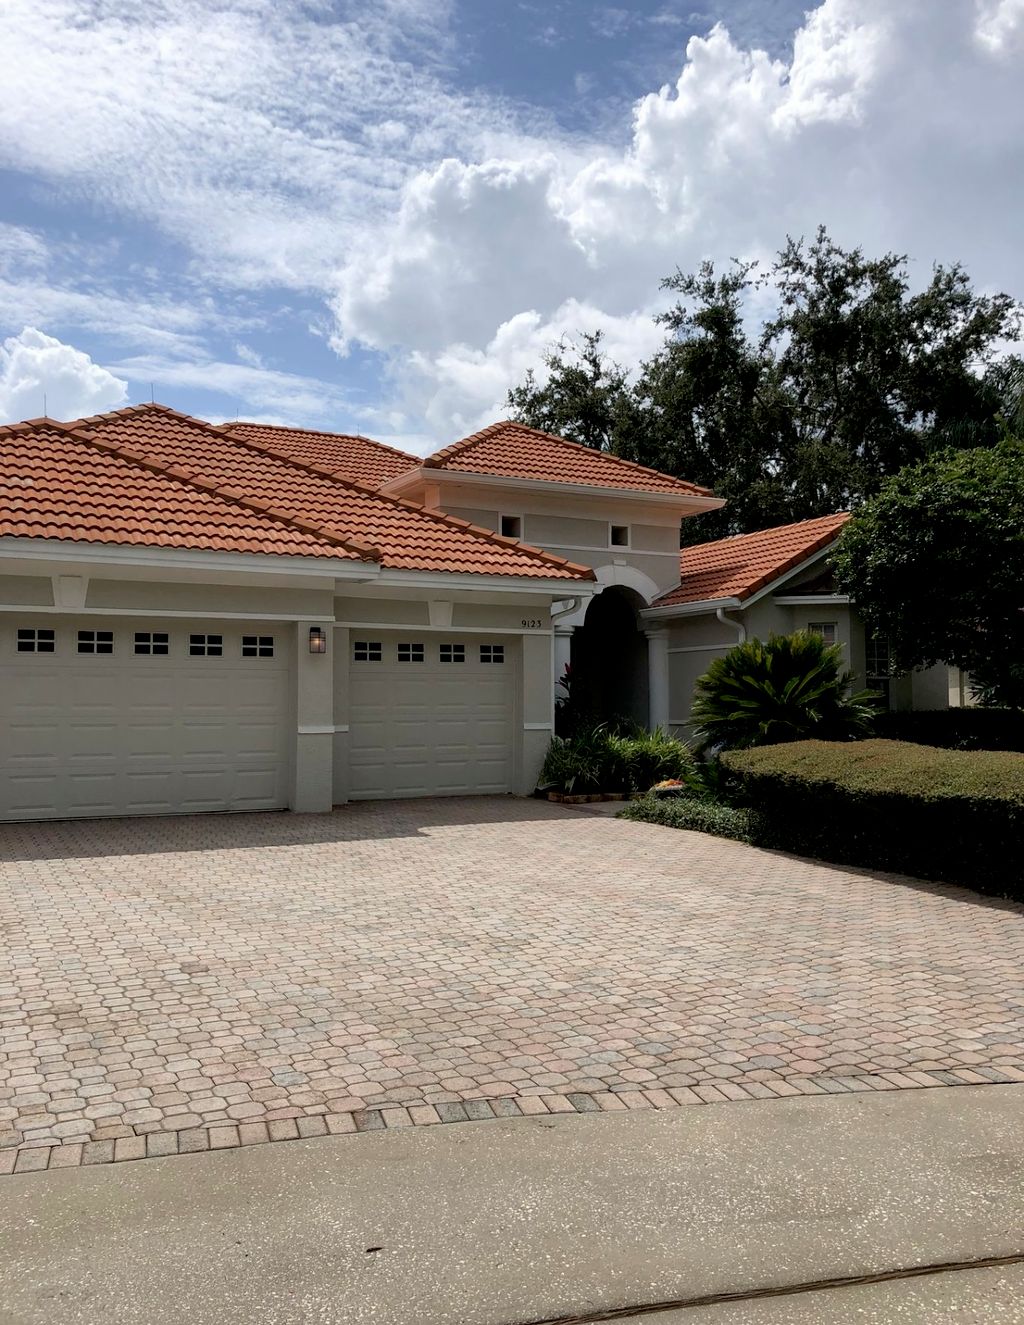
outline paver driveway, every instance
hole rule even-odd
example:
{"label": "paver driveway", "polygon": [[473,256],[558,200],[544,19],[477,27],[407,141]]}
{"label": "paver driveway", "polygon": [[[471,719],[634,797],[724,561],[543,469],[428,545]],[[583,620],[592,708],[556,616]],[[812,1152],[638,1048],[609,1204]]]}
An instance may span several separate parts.
{"label": "paver driveway", "polygon": [[383,1106],[409,1106],[355,1115],[360,1126],[548,1109],[646,1106],[775,1094],[1024,1078],[1024,909],[951,888],[901,884],[689,833],[601,818],[537,802],[492,798],[354,805],[326,817],[273,815],[18,826],[0,830],[0,911],[5,969],[0,976],[0,1147],[65,1145],[64,1155],[120,1156],[149,1153],[203,1146],[213,1137],[251,1140],[328,1130],[324,1121]]}

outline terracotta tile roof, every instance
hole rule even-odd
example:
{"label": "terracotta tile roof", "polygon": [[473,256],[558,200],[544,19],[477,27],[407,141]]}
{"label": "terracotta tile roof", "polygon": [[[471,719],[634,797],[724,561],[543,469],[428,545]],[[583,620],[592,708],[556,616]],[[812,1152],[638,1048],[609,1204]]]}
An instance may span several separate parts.
{"label": "terracotta tile roof", "polygon": [[542,579],[593,579],[591,570],[456,519],[318,469],[311,464],[266,451],[235,434],[159,405],[141,405],[78,421],[76,427],[87,435],[123,448],[157,466],[216,487],[222,494],[238,495],[286,520],[303,521],[327,537],[368,553],[386,567],[406,570],[520,576]]}
{"label": "terracotta tile roof", "polygon": [[690,496],[711,496],[710,490],[560,437],[506,419],[494,424],[432,455],[422,462],[425,467],[514,478],[644,492],[673,493]]}
{"label": "terracotta tile roof", "polygon": [[361,554],[334,537],[218,493],[207,485],[163,469],[52,420],[42,419],[0,428],[0,536],[153,547],[360,560]]}
{"label": "terracotta tile roof", "polygon": [[310,464],[319,469],[375,487],[412,469],[420,463],[419,458],[360,435],[339,434],[241,421],[222,425],[223,430],[265,450]]}
{"label": "terracotta tile roof", "polygon": [[832,543],[849,517],[848,513],[840,513],[685,548],[681,552],[681,585],[654,602],[653,606],[660,607],[727,598],[745,599],[799,565],[813,554]]}

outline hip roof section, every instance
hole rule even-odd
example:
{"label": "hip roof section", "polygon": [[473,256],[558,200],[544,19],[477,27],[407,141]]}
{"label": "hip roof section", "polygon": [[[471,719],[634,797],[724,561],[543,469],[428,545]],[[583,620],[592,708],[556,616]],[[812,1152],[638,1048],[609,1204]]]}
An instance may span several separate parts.
{"label": "hip roof section", "polygon": [[320,470],[376,487],[413,469],[420,463],[419,458],[360,435],[341,434],[247,422],[222,424],[222,430],[257,447],[313,466]]}
{"label": "hip roof section", "polygon": [[156,468],[106,445],[98,445],[70,426],[43,419],[0,428],[0,536],[209,551],[365,560],[365,554],[326,534],[236,500],[184,476]]}
{"label": "hip roof section", "polygon": [[[83,539],[82,530],[91,531],[84,541],[138,542],[147,534],[155,545],[240,551],[288,551],[302,555],[343,556],[401,570],[575,580],[594,578],[591,570],[456,519],[380,493],[364,485],[265,450],[230,432],[151,403],[61,425],[46,420],[5,430],[4,453],[26,429],[38,429],[34,495],[19,507],[20,520],[6,532],[29,536]],[[108,493],[102,481],[86,482],[80,476],[103,465],[95,456],[107,456],[108,468],[127,476]],[[194,508],[207,513],[206,525],[190,514]],[[30,516],[34,505],[46,518]],[[54,465],[45,460],[52,449]]]}
{"label": "hip roof section", "polygon": [[555,435],[543,432],[509,420],[496,423],[432,455],[422,462],[425,468],[464,472],[530,481],[549,482],[642,493],[677,493],[681,496],[711,497],[711,490]]}
{"label": "hip roof section", "polygon": [[849,518],[849,513],[838,513],[788,525],[683,548],[680,557],[680,586],[661,597],[652,606],[656,608],[731,598],[742,601],[794,569],[834,541]]}

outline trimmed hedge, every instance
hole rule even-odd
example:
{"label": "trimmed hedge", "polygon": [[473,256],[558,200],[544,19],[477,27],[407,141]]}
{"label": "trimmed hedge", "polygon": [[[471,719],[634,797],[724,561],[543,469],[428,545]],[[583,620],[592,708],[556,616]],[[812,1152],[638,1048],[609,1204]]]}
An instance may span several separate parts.
{"label": "trimmed hedge", "polygon": [[960,883],[984,892],[1024,899],[1024,755],[1008,752],[949,750],[877,739],[851,743],[808,741],[723,754],[722,763],[738,777],[741,801],[758,814],[758,844],[834,861]]}
{"label": "trimmed hedge", "polygon": [[647,796],[628,805],[617,817],[706,833],[752,844],[760,840],[756,813],[747,808],[725,805],[694,797],[681,797],[669,799],[659,799],[653,796]]}
{"label": "trimmed hedge", "polygon": [[874,725],[878,737],[946,749],[1024,752],[1024,710],[965,707],[930,711],[885,712],[877,716]]}

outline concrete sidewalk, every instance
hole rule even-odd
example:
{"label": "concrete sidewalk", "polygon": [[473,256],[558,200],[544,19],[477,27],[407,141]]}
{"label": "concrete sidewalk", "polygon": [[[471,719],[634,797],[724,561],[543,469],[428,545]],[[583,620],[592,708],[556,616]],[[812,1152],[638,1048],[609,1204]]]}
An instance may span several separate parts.
{"label": "concrete sidewalk", "polygon": [[[741,1103],[654,1112],[524,1119],[366,1134],[8,1178],[0,1211],[0,1320],[6,1325],[362,1325],[512,1325],[830,1279],[1024,1252],[1024,1086],[988,1087]],[[639,1316],[637,1324],[723,1325],[944,1319],[909,1311],[927,1293],[970,1295],[987,1311],[958,1320],[1024,1321],[1019,1267],[990,1271],[972,1270],[867,1289],[836,1289],[782,1299]]]}

